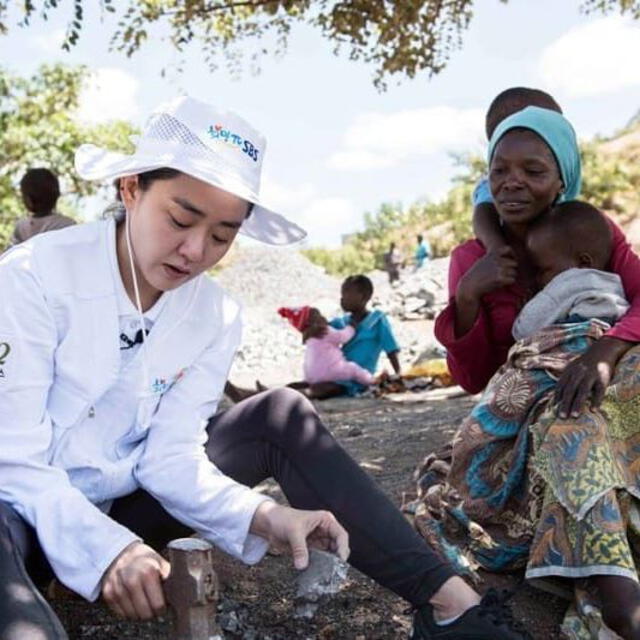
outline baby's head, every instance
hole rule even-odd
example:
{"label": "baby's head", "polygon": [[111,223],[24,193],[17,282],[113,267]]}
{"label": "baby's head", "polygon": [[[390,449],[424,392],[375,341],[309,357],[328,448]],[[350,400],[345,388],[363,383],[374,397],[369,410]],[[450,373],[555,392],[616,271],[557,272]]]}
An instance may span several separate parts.
{"label": "baby's head", "polygon": [[604,215],[596,208],[584,202],[578,201],[570,201],[555,206],[549,213],[538,220],[530,227],[527,237],[527,248],[538,271],[538,282],[542,288],[556,275],[571,268],[589,268],[604,270],[610,258],[612,247],[612,231]]}
{"label": "baby's head", "polygon": [[527,107],[532,106],[549,109],[562,114],[562,110],[553,97],[549,94],[541,90],[537,89],[522,87],[513,87],[503,91],[496,96],[491,103],[486,115],[485,126],[487,138],[490,139],[496,127],[507,117]]}
{"label": "baby's head", "polygon": [[319,309],[312,306],[309,311],[308,322],[308,326],[327,326],[328,322],[327,317],[323,316]]}
{"label": "baby's head", "polygon": [[283,307],[278,310],[279,315],[287,319],[293,327],[303,332],[310,326],[327,326],[328,322],[326,318],[321,313],[318,308],[307,306],[300,307]]}
{"label": "baby's head", "polygon": [[24,205],[30,212],[41,215],[50,213],[55,209],[60,193],[60,188],[57,176],[47,168],[35,168],[27,170],[19,184]]}
{"label": "baby's head", "polygon": [[362,312],[373,295],[373,285],[370,279],[364,275],[354,275],[346,278],[343,283],[341,289],[341,306],[344,311],[349,312]]}

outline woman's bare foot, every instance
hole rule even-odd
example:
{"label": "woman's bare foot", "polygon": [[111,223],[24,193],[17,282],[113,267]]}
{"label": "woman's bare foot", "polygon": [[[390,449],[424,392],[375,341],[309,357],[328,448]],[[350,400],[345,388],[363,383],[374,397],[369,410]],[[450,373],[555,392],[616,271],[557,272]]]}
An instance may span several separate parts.
{"label": "woman's bare foot", "polygon": [[605,624],[625,640],[640,640],[640,585],[630,578],[618,576],[594,576],[590,578],[598,590],[602,604],[602,614]]}

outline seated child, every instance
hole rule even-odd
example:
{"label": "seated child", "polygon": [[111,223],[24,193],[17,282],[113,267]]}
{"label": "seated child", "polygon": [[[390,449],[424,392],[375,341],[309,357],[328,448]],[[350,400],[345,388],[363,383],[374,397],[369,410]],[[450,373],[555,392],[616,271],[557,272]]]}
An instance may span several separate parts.
{"label": "seated child", "polygon": [[537,268],[539,285],[545,287],[527,303],[520,312],[513,326],[513,335],[516,340],[521,340],[552,324],[598,319],[613,324],[626,313],[629,307],[619,274],[603,271],[610,258],[612,247],[612,231],[605,217],[594,207],[584,202],[570,201],[556,206],[536,224],[531,228],[527,237],[527,248]]}
{"label": "seated child", "polygon": [[37,234],[63,228],[75,224],[74,220],[56,212],[55,209],[60,193],[58,178],[49,170],[45,168],[29,169],[21,179],[20,188],[24,206],[33,214],[22,218],[17,221],[12,239],[12,244],[18,244]]}
{"label": "seated child", "polygon": [[[398,356],[399,347],[386,314],[380,310],[368,310],[367,305],[373,294],[373,284],[366,275],[354,275],[346,278],[341,286],[341,307],[347,313],[330,321],[329,326],[340,329],[352,324],[356,331],[354,337],[344,345],[342,350],[346,359],[356,363],[373,374],[377,368],[380,355],[384,350],[396,375],[401,372]],[[358,382],[336,379],[333,395],[347,394],[354,397],[365,389]]]}
{"label": "seated child", "polygon": [[[328,325],[318,324],[309,324],[303,332],[303,340],[325,335],[330,328],[341,330],[351,326],[356,331],[351,339],[343,345],[342,352],[347,361],[354,363],[373,375],[376,371],[380,354],[385,351],[396,375],[400,373],[398,354],[399,348],[388,319],[381,310],[368,311],[367,305],[373,293],[373,286],[371,280],[362,274],[346,277],[341,289],[341,307],[347,313],[330,321]],[[287,386],[301,390],[309,397],[315,399],[323,399],[343,395],[355,396],[365,390],[365,385],[353,378],[337,377],[331,381],[310,383],[304,382],[291,383]]]}
{"label": "seated child", "polygon": [[[562,113],[562,109],[551,95],[541,90],[523,87],[515,87],[504,90],[496,96],[490,105],[486,115],[485,127],[488,140],[495,129],[505,118],[529,106],[535,106],[548,109]],[[505,243],[501,228],[500,219],[494,206],[488,180],[485,176],[475,188],[473,195],[473,225],[474,233],[488,251],[502,247]]]}
{"label": "seated child", "polygon": [[370,385],[373,381],[373,375],[368,371],[354,362],[347,361],[340,346],[349,341],[355,334],[354,326],[349,325],[342,329],[336,329],[329,326],[326,319],[317,308],[306,306],[297,308],[279,308],[278,313],[289,321],[293,326],[304,334],[305,330],[312,326],[324,329],[324,334],[317,337],[303,338],[306,346],[304,358],[304,380],[308,385],[336,380],[354,380],[363,385]]}

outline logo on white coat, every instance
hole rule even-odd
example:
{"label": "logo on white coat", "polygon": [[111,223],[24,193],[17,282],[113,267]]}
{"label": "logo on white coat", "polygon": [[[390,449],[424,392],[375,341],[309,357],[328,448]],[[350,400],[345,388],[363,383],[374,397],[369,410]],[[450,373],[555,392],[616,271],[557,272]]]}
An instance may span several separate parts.
{"label": "logo on white coat", "polygon": [[7,342],[0,342],[0,378],[5,378],[4,366],[7,359],[11,351],[11,345]]}
{"label": "logo on white coat", "polygon": [[184,376],[186,369],[181,369],[171,380],[167,380],[162,378],[156,378],[152,384],[151,389],[154,394],[163,394],[167,392],[174,384]]}

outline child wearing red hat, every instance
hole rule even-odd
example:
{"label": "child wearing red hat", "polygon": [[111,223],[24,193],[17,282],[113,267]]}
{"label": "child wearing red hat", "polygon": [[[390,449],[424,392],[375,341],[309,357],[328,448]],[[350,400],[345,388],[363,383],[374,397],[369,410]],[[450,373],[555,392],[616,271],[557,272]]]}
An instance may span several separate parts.
{"label": "child wearing red hat", "polygon": [[303,333],[311,326],[324,328],[327,332],[320,337],[310,337],[305,342],[305,352],[303,369],[304,373],[304,381],[309,384],[339,380],[353,380],[364,385],[371,385],[374,379],[371,373],[354,362],[346,360],[342,351],[341,346],[350,340],[355,334],[355,328],[349,325],[342,329],[336,329],[330,326],[327,320],[317,308],[306,306],[295,308],[282,307],[277,312],[289,321],[291,325]]}

